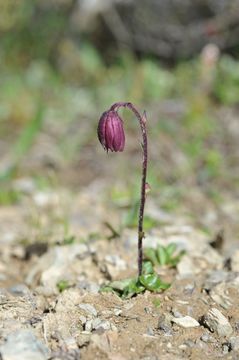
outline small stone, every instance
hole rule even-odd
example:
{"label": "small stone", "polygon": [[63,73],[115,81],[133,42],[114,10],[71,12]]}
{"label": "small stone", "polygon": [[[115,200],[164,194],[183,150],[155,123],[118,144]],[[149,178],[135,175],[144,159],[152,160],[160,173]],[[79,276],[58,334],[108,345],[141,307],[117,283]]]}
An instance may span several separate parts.
{"label": "small stone", "polygon": [[79,304],[79,307],[84,310],[91,315],[95,317],[97,316],[97,311],[93,305],[86,303],[82,304]]}
{"label": "small stone", "polygon": [[154,336],[154,332],[152,328],[153,327],[147,327],[147,335],[150,336]]}
{"label": "small stone", "polygon": [[17,360],[21,359],[28,360],[48,360],[49,351],[41,341],[37,339],[31,331],[21,329],[8,335],[6,342],[1,346],[0,345],[0,349],[1,357],[5,360]]}
{"label": "small stone", "polygon": [[114,309],[113,311],[115,315],[116,316],[117,316],[121,315],[122,311],[121,309],[116,309],[118,308]]}
{"label": "small stone", "polygon": [[230,337],[229,341],[230,347],[232,351],[239,351],[239,336],[233,336],[235,337]]}
{"label": "small stone", "polygon": [[180,327],[187,328],[191,328],[200,326],[200,325],[197,320],[189,316],[179,318],[173,317],[171,321],[180,326]]}
{"label": "small stone", "polygon": [[232,305],[230,298],[227,294],[227,292],[226,283],[224,282],[222,283],[221,283],[212,288],[212,289],[210,292],[210,297],[219,305],[226,310]]}
{"label": "small stone", "polygon": [[82,325],[84,325],[85,324],[87,320],[85,316],[83,316],[83,315],[79,317],[79,319]]}
{"label": "small stone", "polygon": [[82,280],[77,283],[77,288],[85,290],[87,290],[89,293],[96,294],[99,292],[100,288],[101,287],[97,284],[92,282],[90,282],[86,280]]}
{"label": "small stone", "polygon": [[229,351],[229,349],[228,344],[223,344],[222,349],[223,354],[227,354]]}
{"label": "small stone", "polygon": [[93,320],[88,320],[85,324],[85,331],[90,332],[92,331],[93,327]]}
{"label": "small stone", "polygon": [[195,263],[193,262],[192,258],[187,255],[184,255],[178,264],[177,267],[178,272],[180,277],[186,277],[194,275],[196,275],[200,270],[195,267]]}
{"label": "small stone", "polygon": [[185,345],[190,348],[193,348],[195,346],[195,342],[190,339],[189,339],[185,341],[184,344]]}
{"label": "small stone", "polygon": [[24,284],[18,284],[14,286],[13,285],[10,289],[9,287],[9,292],[17,296],[22,296],[29,295],[30,293],[30,291],[28,287]]}
{"label": "small stone", "polygon": [[171,336],[172,334],[171,319],[169,316],[162,314],[159,318],[158,325],[158,329],[164,332],[166,334],[164,335]]}
{"label": "small stone", "polygon": [[192,295],[193,291],[194,293],[195,287],[195,283],[189,283],[191,284],[187,284],[184,288],[184,294],[187,295]]}
{"label": "small stone", "polygon": [[[96,318],[93,322],[93,329],[97,329],[95,330],[101,329],[107,331],[105,330],[109,330],[111,329],[111,325],[109,321],[97,319]],[[96,324],[95,325],[95,320],[99,320],[100,321]]]}
{"label": "small stone", "polygon": [[102,320],[100,318],[96,318],[92,320],[92,329],[99,329],[101,324],[102,324]]}
{"label": "small stone", "polygon": [[204,342],[207,343],[215,343],[216,341],[212,336],[207,333],[205,333],[203,334],[202,335],[200,339]]}
{"label": "small stone", "polygon": [[110,264],[115,266],[117,269],[121,270],[125,270],[126,268],[126,262],[117,255],[106,255],[105,258],[106,262]]}
{"label": "small stone", "polygon": [[211,272],[209,277],[207,279],[204,285],[204,289],[209,290],[210,290],[216,285],[223,282],[227,281],[228,277],[228,272],[227,272],[223,270],[216,270]]}
{"label": "small stone", "polygon": [[181,318],[184,316],[176,309],[172,309],[172,313],[175,318]]}
{"label": "small stone", "polygon": [[233,331],[233,330],[229,322],[225,316],[217,309],[213,308],[209,310],[207,314],[202,317],[201,321],[202,325],[206,327],[212,332],[217,332],[218,335],[227,337],[231,335]]}

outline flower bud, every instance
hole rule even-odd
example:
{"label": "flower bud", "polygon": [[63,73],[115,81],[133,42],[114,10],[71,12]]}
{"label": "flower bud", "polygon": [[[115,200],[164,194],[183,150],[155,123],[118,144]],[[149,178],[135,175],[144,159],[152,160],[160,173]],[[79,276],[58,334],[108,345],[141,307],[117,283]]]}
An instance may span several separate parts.
{"label": "flower bud", "polygon": [[98,128],[98,137],[100,142],[104,148],[108,152],[109,148],[112,152],[122,151],[124,150],[125,140],[125,136],[123,126],[123,121],[115,110],[110,110],[103,113],[99,121]]}

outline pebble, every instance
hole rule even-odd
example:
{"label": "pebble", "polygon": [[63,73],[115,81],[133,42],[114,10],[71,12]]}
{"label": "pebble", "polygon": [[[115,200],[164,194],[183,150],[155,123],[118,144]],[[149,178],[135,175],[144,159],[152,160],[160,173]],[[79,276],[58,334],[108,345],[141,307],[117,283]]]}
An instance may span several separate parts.
{"label": "pebble", "polygon": [[82,280],[84,281],[80,281],[77,283],[77,287],[80,289],[87,290],[89,293],[96,294],[99,292],[100,288],[101,287],[97,284],[92,282],[88,282],[87,280]]}
{"label": "pebble", "polygon": [[8,335],[6,341],[0,348],[1,357],[5,360],[17,360],[21,359],[28,360],[48,360],[48,350],[42,342],[38,340],[35,336],[30,330],[21,329]]}
{"label": "pebble", "polygon": [[225,281],[227,281],[229,273],[223,270],[214,270],[216,271],[212,271],[210,275],[207,279],[204,285],[204,289],[209,290],[210,290],[216,285]]}
{"label": "pebble", "polygon": [[183,316],[178,310],[173,308],[172,311],[173,316],[176,318],[182,318]]}
{"label": "pebble", "polygon": [[111,329],[111,323],[108,321],[105,320],[101,321],[100,319],[100,321],[97,325],[93,325],[96,330],[98,329],[109,330]]}
{"label": "pebble", "polygon": [[174,317],[173,316],[171,321],[180,326],[180,327],[187,328],[191,328],[200,326],[200,325],[197,320],[189,316],[178,318]]}
{"label": "pebble", "polygon": [[195,275],[199,272],[200,272],[200,269],[196,269],[195,264],[192,258],[187,255],[184,255],[179,263],[178,262],[177,268],[180,279],[181,278],[190,276]]}
{"label": "pebble", "polygon": [[196,285],[195,287],[195,283],[191,283],[187,284],[184,288],[184,294],[187,295],[192,295],[193,291],[194,292]]}
{"label": "pebble", "polygon": [[185,345],[190,348],[193,348],[195,346],[195,342],[190,339],[189,339],[185,341],[184,344]]}
{"label": "pebble", "polygon": [[147,327],[147,335],[150,336],[154,336],[154,332],[152,328],[153,327]]}
{"label": "pebble", "polygon": [[126,268],[126,262],[121,258],[117,255],[106,255],[105,257],[105,261],[114,266],[118,269],[121,270],[125,270]]}
{"label": "pebble", "polygon": [[230,298],[227,294],[227,287],[225,282],[224,282],[222,283],[221,283],[212,288],[212,289],[210,292],[210,297],[219,305],[226,310],[232,305]]}
{"label": "pebble", "polygon": [[217,309],[215,308],[211,308],[207,313],[207,314],[202,317],[201,321],[202,325],[206,327],[212,332],[217,332],[218,335],[228,337],[232,334],[233,330],[229,322],[225,316]]}
{"label": "pebble", "polygon": [[120,309],[115,308],[113,311],[116,317],[117,316],[118,316],[122,314],[122,310]]}
{"label": "pebble", "polygon": [[24,284],[19,284],[15,285],[10,288],[9,287],[9,292],[17,296],[22,296],[29,295],[30,293],[30,291],[28,287]]}
{"label": "pebble", "polygon": [[232,351],[239,351],[239,336],[233,336],[235,337],[230,337],[229,342],[230,347]]}
{"label": "pebble", "polygon": [[84,317],[83,315],[79,317],[79,321],[80,320],[82,325],[84,325],[85,324],[87,320],[85,316]]}
{"label": "pebble", "polygon": [[87,332],[91,332],[93,328],[93,320],[88,320],[87,322],[86,320],[85,327],[85,331]]}
{"label": "pebble", "polygon": [[158,325],[158,329],[164,332],[166,334],[164,335],[171,336],[172,334],[172,330],[170,318],[169,316],[162,314],[159,318]]}
{"label": "pebble", "polygon": [[79,307],[83,310],[84,310],[89,314],[95,317],[97,316],[97,311],[93,305],[87,303],[83,303],[78,305],[80,306]]}
{"label": "pebble", "polygon": [[217,341],[212,337],[212,336],[207,333],[204,333],[200,338],[203,342],[208,343],[213,343]]}
{"label": "pebble", "polygon": [[223,354],[227,354],[229,351],[229,349],[228,344],[223,344],[222,349]]}

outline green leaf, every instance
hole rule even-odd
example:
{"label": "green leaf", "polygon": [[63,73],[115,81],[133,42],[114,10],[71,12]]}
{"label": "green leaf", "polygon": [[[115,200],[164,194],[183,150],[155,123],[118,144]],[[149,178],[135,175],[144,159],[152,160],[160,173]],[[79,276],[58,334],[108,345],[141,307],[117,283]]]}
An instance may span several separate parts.
{"label": "green leaf", "polygon": [[111,282],[108,286],[114,289],[115,290],[121,291],[123,292],[125,288],[130,287],[128,286],[132,286],[132,284],[134,281],[134,279],[130,278],[129,279],[119,280]]}
{"label": "green leaf", "polygon": [[160,245],[159,245],[156,250],[158,262],[162,266],[167,264],[169,259],[166,249],[166,248]]}
{"label": "green leaf", "polygon": [[184,254],[186,253],[185,250],[181,250],[178,255],[172,258],[171,257],[170,264],[171,266],[175,267],[179,262]]}
{"label": "green leaf", "polygon": [[144,261],[143,264],[142,269],[142,273],[145,274],[152,274],[154,272],[153,267],[153,265],[151,261]]}
{"label": "green leaf", "polygon": [[154,274],[144,274],[139,277],[139,279],[142,285],[148,290],[153,291],[157,291],[164,290],[170,287],[170,284],[165,283],[164,284],[156,273],[152,273]]}
{"label": "green leaf", "polygon": [[60,293],[61,292],[62,292],[68,288],[69,288],[70,285],[69,284],[67,280],[60,280],[56,285]]}
{"label": "green leaf", "polygon": [[139,279],[134,279],[124,290],[122,296],[122,298],[131,298],[131,297],[144,291],[145,290],[144,286],[142,286],[138,280]]}
{"label": "green leaf", "polygon": [[144,291],[145,287],[139,282],[137,278],[131,278],[122,280],[116,281],[114,281],[108,284],[108,285],[101,288],[101,292],[111,292],[115,293],[122,298],[125,299],[131,298],[131,297]]}
{"label": "green leaf", "polygon": [[144,255],[145,259],[151,261],[153,265],[157,266],[158,264],[158,260],[155,249],[151,248],[145,248],[144,253]]}
{"label": "green leaf", "polygon": [[176,250],[177,249],[177,245],[174,243],[172,243],[168,245],[165,250],[166,250],[168,257],[170,258]]}

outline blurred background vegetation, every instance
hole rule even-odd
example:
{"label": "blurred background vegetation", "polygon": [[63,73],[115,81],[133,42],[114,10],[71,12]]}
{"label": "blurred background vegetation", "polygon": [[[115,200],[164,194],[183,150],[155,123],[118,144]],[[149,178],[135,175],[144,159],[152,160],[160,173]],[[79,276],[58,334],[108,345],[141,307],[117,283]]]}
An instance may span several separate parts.
{"label": "blurred background vegetation", "polygon": [[[124,154],[104,154],[97,140],[96,131],[99,116],[115,101],[131,101],[141,110],[147,109],[150,150],[149,181],[162,209],[173,212],[185,205],[192,214],[198,211],[202,220],[205,207],[210,205],[219,209],[226,199],[238,200],[239,170],[239,124],[238,120],[239,84],[239,9],[239,1],[206,0],[188,1],[141,1],[25,0],[0,0],[0,176],[0,205],[17,204],[21,201],[22,191],[15,184],[20,179],[31,178],[38,189],[49,189],[64,185],[77,191],[97,180],[109,181],[110,196],[117,204],[129,198],[131,202],[137,201],[139,176],[140,172],[139,135],[136,121],[125,110],[127,146]],[[126,224],[130,225],[135,222],[134,207],[129,213]],[[129,167],[134,171],[126,176]],[[153,222],[148,218],[149,227]],[[209,231],[203,222],[202,227]]]}

